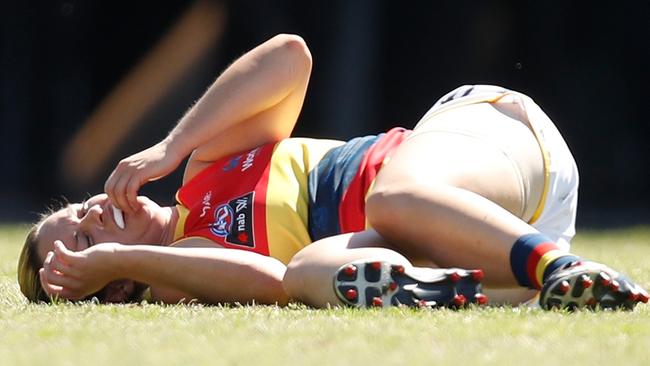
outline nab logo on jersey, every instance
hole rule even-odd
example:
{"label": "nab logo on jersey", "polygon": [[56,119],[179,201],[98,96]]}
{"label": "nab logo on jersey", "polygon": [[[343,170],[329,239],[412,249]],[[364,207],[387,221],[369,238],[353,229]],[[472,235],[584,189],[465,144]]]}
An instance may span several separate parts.
{"label": "nab logo on jersey", "polygon": [[255,247],[253,229],[253,210],[254,192],[250,192],[242,196],[233,199],[224,204],[220,205],[215,211],[214,217],[215,221],[210,224],[210,230],[214,235],[225,238],[225,241],[231,244],[240,245],[253,248]]}

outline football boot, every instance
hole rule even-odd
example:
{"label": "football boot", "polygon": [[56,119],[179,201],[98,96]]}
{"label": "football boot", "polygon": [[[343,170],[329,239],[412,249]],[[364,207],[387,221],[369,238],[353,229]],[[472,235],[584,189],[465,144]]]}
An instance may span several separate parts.
{"label": "football boot", "polygon": [[630,279],[606,266],[598,263],[587,261],[578,261],[568,263],[553,272],[544,283],[540,295],[540,306],[545,309],[551,309],[555,308],[572,310],[582,308],[620,309],[631,310],[639,303],[647,303],[649,299],[648,293],[642,288],[634,283]]}
{"label": "football boot", "polygon": [[344,265],[338,269],[334,277],[334,290],[340,300],[347,305],[355,307],[378,307],[399,306],[441,308],[462,308],[470,304],[485,305],[489,300],[482,292],[481,280],[484,272],[480,269],[470,270],[453,268],[449,269],[437,269],[417,267],[408,267],[383,261],[356,261]]}

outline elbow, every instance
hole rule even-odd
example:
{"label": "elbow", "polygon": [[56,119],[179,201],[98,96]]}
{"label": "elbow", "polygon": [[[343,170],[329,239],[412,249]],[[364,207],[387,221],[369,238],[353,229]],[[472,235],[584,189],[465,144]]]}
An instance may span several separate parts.
{"label": "elbow", "polygon": [[268,299],[261,299],[262,303],[274,305],[283,306],[287,305],[288,301],[288,296],[286,293],[282,283],[282,278],[278,279],[275,279],[269,283],[267,288],[268,294],[267,292]]}
{"label": "elbow", "polygon": [[298,35],[292,34],[279,34],[273,38],[273,41],[276,45],[281,53],[286,57],[290,64],[294,66],[294,70],[300,75],[309,75],[312,67],[312,55],[304,39]]}
{"label": "elbow", "polygon": [[283,285],[283,281],[286,271],[286,266],[280,261],[274,259],[270,259],[262,267],[258,264],[252,265],[249,269],[251,273],[257,273],[253,276],[255,279],[250,297],[254,299],[256,303],[273,305],[276,304],[284,307],[288,302],[288,298]]}
{"label": "elbow", "polygon": [[282,278],[268,278],[264,281],[258,282],[260,289],[253,295],[251,297],[255,303],[259,304],[272,305],[285,306],[288,302],[288,297],[282,284]]}

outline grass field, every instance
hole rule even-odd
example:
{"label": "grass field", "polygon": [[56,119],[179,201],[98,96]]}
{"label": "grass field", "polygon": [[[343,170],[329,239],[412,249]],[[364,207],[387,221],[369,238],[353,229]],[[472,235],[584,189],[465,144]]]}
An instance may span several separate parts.
{"label": "grass field", "polygon": [[[371,310],[340,309],[316,310],[296,305],[288,308],[261,306],[232,308],[195,306],[61,304],[52,306],[28,304],[19,293],[15,279],[16,260],[26,228],[22,226],[0,226],[0,365],[154,364],[158,365],[199,364],[256,365],[344,365],[348,364],[395,365],[484,364],[517,365],[522,364],[604,365],[609,364],[648,365],[650,340],[650,305],[640,305],[632,312],[549,312],[525,308],[475,308],[459,311],[413,310],[409,309]],[[580,233],[574,241],[574,252],[590,258],[603,261],[633,277],[648,289],[650,282],[650,228],[639,227],[624,230]]]}

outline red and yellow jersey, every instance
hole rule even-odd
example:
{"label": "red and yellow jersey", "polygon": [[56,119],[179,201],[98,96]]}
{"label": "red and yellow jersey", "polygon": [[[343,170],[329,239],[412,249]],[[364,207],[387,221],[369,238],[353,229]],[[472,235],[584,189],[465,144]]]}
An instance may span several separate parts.
{"label": "red and yellow jersey", "polygon": [[354,139],[346,143],[340,141],[302,138],[291,138],[258,147],[252,150],[218,160],[199,173],[177,191],[176,197],[180,216],[176,229],[175,240],[191,237],[204,237],[224,247],[251,251],[276,258],[286,264],[295,253],[310,243],[325,236],[362,230],[366,227],[364,210],[366,194],[381,166],[409,132],[399,127],[384,134]]}

